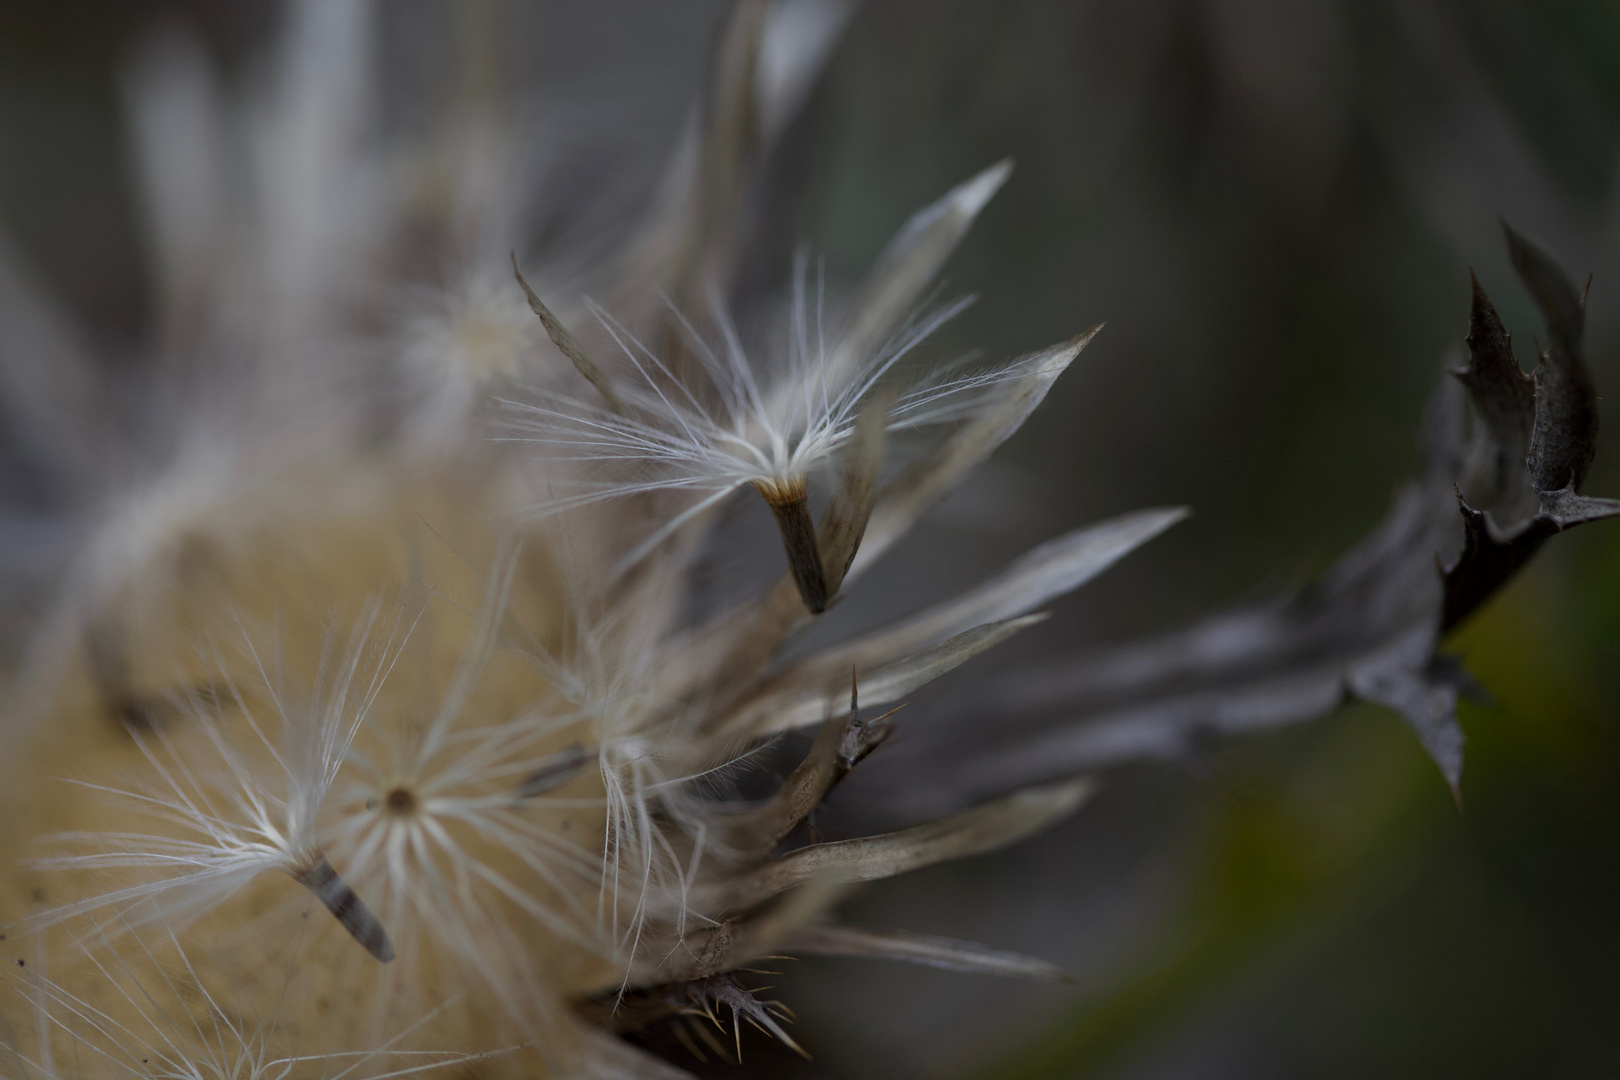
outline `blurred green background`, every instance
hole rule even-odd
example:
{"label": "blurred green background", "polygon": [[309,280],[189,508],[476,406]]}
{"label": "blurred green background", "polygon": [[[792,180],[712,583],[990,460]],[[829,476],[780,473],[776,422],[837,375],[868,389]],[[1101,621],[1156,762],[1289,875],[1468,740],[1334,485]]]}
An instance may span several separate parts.
{"label": "blurred green background", "polygon": [[[1018,169],[948,268],[952,286],[981,298],[935,342],[939,355],[1016,356],[1104,320],[1107,326],[1017,440],[895,557],[861,610],[873,615],[910,607],[1063,529],[1136,506],[1186,503],[1196,516],[1070,600],[1018,643],[958,674],[961,679],[1174,625],[1222,604],[1303,583],[1376,523],[1409,468],[1422,405],[1466,331],[1469,268],[1477,271],[1527,358],[1540,325],[1505,261],[1498,216],[1539,241],[1591,288],[1588,343],[1600,390],[1617,385],[1620,336],[1620,6],[1605,0],[1194,0],[872,3],[859,7],[795,136],[790,164],[803,187],[783,235],[825,254],[830,276],[852,279],[911,211],[1002,156]],[[1197,764],[1124,769],[1074,822],[1015,849],[884,884],[848,905],[851,920],[973,938],[1060,961],[1077,984],[1029,986],[860,961],[798,960],[777,981],[813,1063],[746,1039],[744,1068],[681,1063],[720,1076],[1148,1078],[1616,1076],[1620,1065],[1620,524],[1563,536],[1452,642],[1494,698],[1461,714],[1468,741],[1460,809],[1401,721],[1364,706],[1302,728],[1228,743]],[[274,5],[10,0],[0,6],[0,227],[121,363],[139,364],[146,296],[118,96],[120,64],[157,19],[175,19],[205,34],[226,72],[248,73],[276,23]],[[611,125],[573,133],[584,174],[649,179],[697,88],[723,4],[610,3],[514,6],[500,56],[507,92],[613,101]],[[1620,448],[1605,436],[1586,491],[1620,496]],[[892,779],[878,757],[846,796],[855,804]],[[926,698],[908,710],[906,737],[928,738]],[[425,47],[402,31],[385,45],[408,58]],[[401,25],[432,5],[400,3]]]}

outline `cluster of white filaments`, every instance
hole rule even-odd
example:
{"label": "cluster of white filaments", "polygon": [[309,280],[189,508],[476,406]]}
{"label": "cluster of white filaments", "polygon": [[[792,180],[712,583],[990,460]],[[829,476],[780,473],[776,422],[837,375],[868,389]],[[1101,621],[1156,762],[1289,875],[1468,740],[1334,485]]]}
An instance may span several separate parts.
{"label": "cluster of white filaments", "polygon": [[[688,893],[704,853],[701,815],[690,806],[689,788],[699,777],[690,772],[690,725],[658,690],[667,678],[661,667],[668,658],[659,641],[664,629],[658,619],[628,620],[603,614],[600,602],[576,595],[567,606],[581,617],[560,651],[532,647],[525,656],[545,677],[553,695],[545,711],[553,725],[580,732],[595,744],[588,756],[600,786],[601,840],[596,927],[603,948],[622,962],[637,955],[646,921],[652,914],[669,915],[665,898],[672,901],[677,921],[684,918]],[[555,767],[535,769],[525,781],[526,793],[540,783],[550,786],[553,770],[570,764],[576,749],[559,752]],[[666,608],[669,596],[648,595],[635,609],[647,617]],[[682,832],[693,836],[689,852],[680,852],[664,824],[676,823]]]}
{"label": "cluster of white filaments", "polygon": [[[215,652],[223,692],[189,693],[184,712],[201,741],[183,750],[165,724],[129,732],[151,770],[152,780],[139,788],[115,788],[102,783],[74,782],[123,803],[129,813],[168,828],[164,832],[104,831],[60,834],[56,840],[81,851],[36,861],[41,869],[147,871],[147,880],[46,911],[34,921],[47,924],[90,911],[112,908],[121,920],[135,926],[155,918],[180,926],[213,908],[266,870],[279,870],[303,881],[322,866],[321,824],[330,793],[408,631],[396,622],[380,645],[371,640],[378,612],[375,607],[357,623],[348,645],[339,657],[329,636],[313,690],[302,700],[287,700],[283,681],[265,666],[251,637],[244,632],[241,643],[260,683],[257,694],[243,692],[222,654]],[[363,674],[368,644],[377,645],[378,654]],[[241,722],[227,725],[220,713],[231,709]]]}
{"label": "cluster of white filaments", "polygon": [[591,467],[575,481],[583,490],[546,499],[539,511],[550,515],[597,501],[663,491],[692,492],[700,496],[673,515],[625,559],[630,564],[741,486],[753,485],[773,503],[801,497],[808,477],[827,469],[852,440],[861,411],[877,401],[887,432],[910,431],[961,420],[983,405],[982,392],[1019,374],[1014,366],[954,375],[935,368],[926,378],[897,382],[897,370],[922,341],[971,302],[966,298],[908,323],[876,353],[856,358],[841,350],[828,351],[820,286],[811,320],[802,258],[795,274],[789,333],[783,363],[764,366],[751,359],[725,309],[716,302],[710,314],[720,336],[717,343],[709,342],[673,307],[670,314],[685,334],[684,356],[695,359],[702,382],[678,372],[606,311],[591,308],[636,377],[614,385],[615,400],[609,403],[564,393],[547,393],[534,400],[509,402],[515,432],[542,445],[549,460]]}
{"label": "cluster of white filaments", "polygon": [[[583,502],[666,489],[691,489],[715,499],[746,484],[784,483],[823,468],[852,437],[856,418],[879,384],[926,336],[966,305],[964,300],[912,325],[888,348],[849,371],[829,363],[819,313],[813,342],[806,329],[802,275],[794,296],[792,326],[783,370],[770,380],[757,373],[724,309],[717,306],[712,315],[722,334],[718,347],[709,345],[684,317],[678,320],[689,336],[690,354],[700,360],[708,387],[694,387],[600,308],[594,309],[638,379],[617,388],[624,408],[619,412],[580,397],[549,393],[541,403],[514,402],[515,427],[545,445],[552,460],[655,467],[658,476],[618,483],[546,507],[558,511]],[[900,393],[888,411],[889,430],[907,430],[959,418],[972,411],[967,393],[1006,376],[1001,371],[954,379],[933,379]]]}
{"label": "cluster of white filaments", "polygon": [[509,280],[476,273],[443,301],[444,310],[436,317],[418,320],[415,325],[418,340],[406,350],[420,356],[424,365],[431,363],[451,371],[464,371],[473,382],[519,375],[524,357],[543,336],[522,296]]}
{"label": "cluster of white filaments", "polygon": [[601,880],[601,855],[583,827],[571,836],[569,812],[580,812],[587,823],[600,811],[601,798],[560,793],[593,765],[597,756],[578,740],[592,734],[574,716],[550,714],[537,703],[517,715],[496,720],[481,716],[473,700],[499,642],[514,565],[508,559],[492,573],[447,687],[430,701],[428,716],[397,714],[379,721],[352,753],[351,784],[329,831],[328,848],[357,887],[379,905],[383,925],[400,929],[408,967],[416,963],[423,935],[482,975],[513,1014],[524,1015],[550,1007],[543,989],[545,975],[528,956],[526,923],[590,953],[606,953],[595,913],[584,900]]}
{"label": "cluster of white filaments", "polygon": [[413,290],[399,303],[405,318],[405,331],[399,354],[407,391],[415,400],[408,426],[417,445],[430,447],[465,433],[469,414],[488,401],[491,391],[505,391],[520,377],[537,377],[531,362],[544,335],[511,279],[484,269],[463,274],[460,281],[448,290]]}

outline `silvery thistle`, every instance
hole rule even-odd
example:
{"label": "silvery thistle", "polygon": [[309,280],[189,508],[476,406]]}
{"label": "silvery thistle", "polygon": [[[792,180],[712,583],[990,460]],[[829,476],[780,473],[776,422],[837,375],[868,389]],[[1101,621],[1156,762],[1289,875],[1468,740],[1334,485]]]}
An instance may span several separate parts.
{"label": "silvery thistle", "polygon": [[[270,76],[241,98],[223,93],[191,39],[161,35],[133,65],[127,85],[160,305],[140,393],[110,397],[76,333],[7,256],[0,264],[0,347],[7,363],[6,408],[62,505],[72,565],[7,568],[14,591],[50,596],[7,691],[5,831],[0,1076],[386,1077],[457,1068],[498,1076],[684,1076],[618,1036],[664,1022],[697,1054],[739,1055],[746,1026],[795,1046],[786,1010],[749,974],[770,957],[808,953],[889,957],[996,975],[1055,978],[1043,961],[953,939],[843,925],[835,908],[851,886],[1014,843],[1080,807],[1095,767],[1174,750],[1196,734],[1305,720],[1352,693],[1403,709],[1455,785],[1462,743],[1435,660],[1438,636],[1522,563],[1480,562],[1526,540],[1480,512],[1467,549],[1436,583],[1434,507],[1458,478],[1436,470],[1308,605],[1237,614],[1093,667],[1042,673],[996,695],[1124,709],[960,767],[959,786],[897,794],[934,818],[899,832],[822,842],[804,824],[833,788],[885,742],[909,693],[1040,620],[1042,608],[1180,519],[1180,509],[1141,511],[1049,540],[986,581],[890,625],[808,652],[789,648],[971,470],[1016,432],[1096,330],[1028,357],[974,368],[923,363],[930,332],[961,309],[929,292],[951,252],[1011,170],[994,163],[913,216],[854,290],[835,295],[810,257],[799,258],[774,333],[753,333],[729,304],[749,183],[796,111],[849,11],[835,0],[741,2],[728,21],[703,103],[638,231],[588,275],[523,250],[539,170],[525,133],[468,84],[426,139],[384,138],[371,66],[382,9],[364,2],[291,2]],[[763,591],[705,606],[693,602],[700,560],[727,541],[723,511],[744,487],[760,493],[776,521],[786,565]],[[1497,516],[1544,536],[1617,507],[1573,494],[1585,470],[1515,479],[1513,456],[1481,434],[1465,489],[1491,458]],[[1487,417],[1494,385],[1526,427],[1547,398],[1479,360],[1501,326],[1479,294],[1471,388]],[[803,756],[772,793],[744,801],[731,783],[790,731],[808,732]],[[1552,312],[1568,289],[1550,260],[1511,237],[1520,270]],[[1560,348],[1578,348],[1579,322],[1565,310]],[[1251,653],[1222,652],[1239,626]]]}

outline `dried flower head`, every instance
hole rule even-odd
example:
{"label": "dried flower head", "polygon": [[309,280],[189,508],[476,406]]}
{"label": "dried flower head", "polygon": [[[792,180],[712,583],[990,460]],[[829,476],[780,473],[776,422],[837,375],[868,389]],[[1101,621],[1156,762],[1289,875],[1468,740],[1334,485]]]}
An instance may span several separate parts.
{"label": "dried flower head", "polygon": [[[1030,610],[1082,582],[1177,518],[1177,511],[1132,516],[1039,549],[998,579],[892,627],[781,666],[777,659],[795,632],[904,530],[1023,422],[1086,339],[978,372],[918,369],[913,354],[962,303],[916,313],[938,268],[1010,169],[996,165],[915,216],[851,297],[834,306],[800,257],[780,354],[746,355],[709,255],[659,281],[658,260],[631,252],[609,292],[620,315],[565,295],[560,319],[518,274],[516,288],[475,269],[466,290],[415,315],[399,299],[433,292],[355,283],[420,209],[405,199],[345,217],[378,148],[349,138],[368,98],[357,77],[370,15],[305,4],[294,23],[284,77],[260,108],[292,159],[265,160],[264,251],[230,248],[245,280],[268,280],[276,318],[241,321],[225,288],[188,306],[190,347],[226,330],[269,366],[234,384],[233,416],[356,390],[374,428],[337,419],[293,454],[257,455],[227,429],[224,453],[174,453],[90,544],[56,620],[47,716],[30,753],[61,764],[29,781],[47,851],[19,850],[30,891],[5,909],[36,941],[88,941],[89,967],[40,990],[66,1005],[117,956],[162,927],[202,985],[233,972],[291,963],[327,1000],[331,1023],[382,1054],[398,1026],[475,1051],[525,1041],[559,1074],[637,1055],[609,1035],[661,986],[709,1016],[717,1007],[784,1038],[783,1016],[728,975],[808,934],[808,948],[882,951],[839,936],[823,917],[845,885],[1004,845],[1075,808],[1084,781],[1028,789],[899,834],[782,848],[828,791],[885,740],[904,694],[1036,621]],[[762,492],[780,521],[791,573],[759,599],[695,620],[688,601],[693,546],[712,526],[718,501],[744,485]],[[733,782],[779,731],[820,725],[806,758],[773,798],[740,801]],[[207,72],[195,55],[183,84],[154,74],[140,106],[159,128],[201,111]],[[742,8],[733,43],[746,65],[800,63],[755,7]],[[391,366],[373,383],[281,364],[288,350]],[[682,234],[688,250],[712,249],[711,215],[672,207],[648,234]],[[898,475],[884,468],[886,435],[928,427],[943,431]],[[243,1029],[237,1056],[256,1075],[303,1068]],[[220,1052],[174,1046],[164,1069],[213,1068]],[[380,304],[375,337],[335,311],[370,296]],[[253,977],[239,987],[251,1009],[270,1011],[271,984]],[[593,386],[591,398],[560,390],[563,357]],[[809,485],[834,473],[821,522],[810,520]],[[298,86],[320,85],[349,104],[329,115]],[[703,169],[720,168],[729,133],[713,127]],[[492,220],[508,220],[510,201],[478,181]],[[515,428],[522,438],[499,453],[464,453]],[[418,408],[388,405],[399,386],[414,387]],[[724,74],[717,96],[754,93]],[[274,516],[244,513],[275,492]],[[193,236],[174,251],[215,250]],[[306,275],[345,287],[314,292]],[[504,420],[482,405],[508,400]]]}
{"label": "dried flower head", "polygon": [[[1043,619],[1042,609],[1181,519],[1180,508],[1132,512],[1049,540],[981,582],[872,631],[807,638],[803,633],[971,471],[1014,435],[1097,331],[979,370],[923,363],[930,333],[962,306],[929,307],[930,284],[1011,168],[996,164],[912,217],[856,288],[835,297],[799,258],[777,347],[745,342],[733,309],[744,204],[848,11],[839,0],[742,0],[727,26],[703,107],[639,232],[585,281],[547,273],[544,299],[519,272],[527,186],[498,180],[517,136],[502,122],[400,145],[376,116],[371,68],[383,9],[359,0],[294,0],[274,77],[243,105],[222,104],[200,47],[169,37],[130,82],[163,296],[149,397],[126,444],[89,404],[36,433],[79,523],[78,546],[19,674],[7,723],[1,921],[33,956],[71,956],[54,974],[19,962],[0,1008],[2,1042],[23,1074],[208,1078],[383,1077],[476,1064],[479,1075],[668,1077],[681,1074],[618,1036],[670,1021],[695,1053],[740,1053],[744,1023],[792,1045],[786,1009],[749,978],[768,957],[798,953],[887,957],[988,974],[1059,978],[1051,964],[969,942],[839,924],[834,909],[850,887],[1017,842],[1078,809],[1100,764],[1177,749],[1196,733],[1302,720],[1352,692],[1402,707],[1455,781],[1461,745],[1436,653],[1438,626],[1494,588],[1552,532],[1620,509],[1576,494],[1597,421],[1578,352],[1580,307],[1555,264],[1531,247],[1513,249],[1553,320],[1563,386],[1587,411],[1525,394],[1499,364],[1470,371],[1532,442],[1535,473],[1498,486],[1499,504],[1540,508],[1508,533],[1470,515],[1470,547],[1434,581],[1434,521],[1421,494],[1322,591],[1325,616],[1304,604],[1243,623],[1268,657],[1307,652],[1308,674],[1232,651],[1231,621],[1131,656],[1101,674],[1065,672],[996,691],[998,700],[1099,701],[1124,713],[974,762],[952,789],[896,792],[930,811],[898,831],[823,839],[812,815],[892,735],[909,694]],[[722,544],[719,504],[744,486],[759,491],[777,519],[788,570],[756,595],[704,605],[694,601],[702,551]],[[0,316],[23,328],[27,387],[95,370],[3,265]],[[113,492],[78,459],[88,445],[135,463]],[[792,749],[800,757],[780,780],[756,762]],[[928,429],[901,461],[890,435]],[[1591,412],[1573,452],[1558,434]]]}

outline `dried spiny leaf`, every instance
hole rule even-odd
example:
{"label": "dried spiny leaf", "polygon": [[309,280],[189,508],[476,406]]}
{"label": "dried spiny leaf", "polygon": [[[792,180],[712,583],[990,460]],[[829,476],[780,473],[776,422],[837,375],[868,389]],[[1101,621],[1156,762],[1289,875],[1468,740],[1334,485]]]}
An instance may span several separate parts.
{"label": "dried spiny leaf", "polygon": [[1473,294],[1468,342],[1470,365],[1453,372],[1467,388],[1496,451],[1489,455],[1489,475],[1486,492],[1487,508],[1510,512],[1529,484],[1525,465],[1535,414],[1533,381],[1523,373],[1511,349],[1511,338],[1477,278],[1470,274]]}
{"label": "dried spiny leaf", "polygon": [[[1400,710],[1455,791],[1460,778],[1463,738],[1454,713],[1461,680],[1454,662],[1437,652],[1440,638],[1497,592],[1551,535],[1586,522],[1620,515],[1620,501],[1584,497],[1575,492],[1591,461],[1597,428],[1596,395],[1581,353],[1583,303],[1563,271],[1543,252],[1508,230],[1513,262],[1547,319],[1551,346],[1537,375],[1531,403],[1506,331],[1476,280],[1469,336],[1471,366],[1455,374],[1472,395],[1482,421],[1473,452],[1461,441],[1459,385],[1442,386],[1432,413],[1423,479],[1401,490],[1382,524],[1310,588],[1292,598],[1217,615],[1191,627],[1053,669],[1016,672],[978,694],[955,699],[948,708],[966,724],[986,712],[1060,715],[1040,728],[1017,730],[1008,746],[967,759],[955,748],[936,782],[909,791],[908,813],[940,814],[984,792],[1153,757],[1186,755],[1216,736],[1301,722],[1328,712],[1353,694]],[[1455,546],[1458,507],[1464,524],[1462,551],[1436,575],[1436,561]],[[1477,494],[1458,490],[1483,477]]]}
{"label": "dried spiny leaf", "polygon": [[1528,562],[1551,536],[1580,524],[1620,516],[1620,501],[1580,496],[1569,489],[1539,494],[1540,513],[1511,529],[1500,529],[1487,512],[1475,509],[1459,496],[1458,503],[1465,525],[1464,548],[1455,561],[1444,570],[1445,596],[1442,630],[1450,630],[1464,620]]}
{"label": "dried spiny leaf", "polygon": [[[1476,510],[1459,492],[1458,500],[1465,527],[1463,550],[1444,570],[1445,596],[1441,624],[1443,632],[1456,626],[1502,586],[1553,535],[1569,527],[1620,513],[1620,504],[1575,494],[1594,456],[1598,423],[1596,389],[1583,357],[1584,303],[1561,267],[1537,247],[1504,224],[1514,266],[1543,313],[1551,343],[1535,373],[1532,422],[1524,466],[1511,469],[1481,494],[1484,506]],[[1501,323],[1476,280],[1474,325],[1469,336],[1477,378],[1464,380],[1495,441],[1496,458],[1505,469],[1514,458],[1524,426],[1523,390]],[[1505,524],[1496,520],[1493,512],[1505,510],[1511,515]]]}
{"label": "dried spiny leaf", "polygon": [[1504,223],[1504,230],[1515,269],[1540,308],[1548,330],[1549,344],[1535,373],[1535,420],[1528,453],[1529,471],[1537,492],[1581,487],[1596,450],[1598,425],[1597,392],[1583,357],[1584,304],[1567,274],[1551,257]]}

